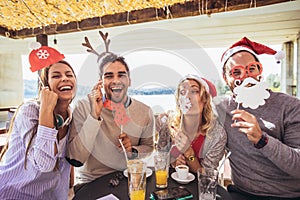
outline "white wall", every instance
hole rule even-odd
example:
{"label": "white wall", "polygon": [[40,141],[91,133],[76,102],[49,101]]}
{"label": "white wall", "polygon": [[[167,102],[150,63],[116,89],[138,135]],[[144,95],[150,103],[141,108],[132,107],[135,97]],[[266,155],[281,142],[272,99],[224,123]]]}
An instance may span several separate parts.
{"label": "white wall", "polygon": [[18,106],[23,100],[23,79],[22,70],[21,55],[17,54],[9,53],[11,54],[0,54],[0,107],[7,107]]}

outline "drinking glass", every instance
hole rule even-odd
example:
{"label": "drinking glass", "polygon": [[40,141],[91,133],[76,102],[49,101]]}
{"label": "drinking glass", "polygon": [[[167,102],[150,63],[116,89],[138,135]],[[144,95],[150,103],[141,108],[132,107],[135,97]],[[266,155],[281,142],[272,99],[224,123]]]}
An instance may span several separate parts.
{"label": "drinking glass", "polygon": [[170,154],[167,152],[156,152],[156,153],[154,156],[155,176],[156,178],[156,187],[159,188],[166,188],[168,185],[169,168]]}
{"label": "drinking glass", "polygon": [[129,196],[131,200],[143,200],[145,199],[146,187],[146,172],[147,164],[140,160],[130,160],[127,162],[128,174],[128,188]]}
{"label": "drinking glass", "polygon": [[218,171],[214,169],[211,168],[207,168],[202,171],[199,168],[197,172],[198,180],[198,188],[199,200],[216,200],[216,196],[218,180]]}

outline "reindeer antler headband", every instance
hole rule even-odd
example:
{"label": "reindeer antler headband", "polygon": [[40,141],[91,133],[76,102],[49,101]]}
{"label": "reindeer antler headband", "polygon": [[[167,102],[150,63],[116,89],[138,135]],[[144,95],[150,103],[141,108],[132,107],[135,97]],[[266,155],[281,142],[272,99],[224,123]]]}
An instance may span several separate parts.
{"label": "reindeer antler headband", "polygon": [[102,30],[101,32],[100,30],[99,33],[103,40],[105,45],[105,52],[104,52],[100,54],[92,47],[90,43],[88,38],[87,37],[83,38],[85,39],[85,43],[82,43],[82,45],[88,48],[87,51],[94,54],[98,56],[97,62],[99,63],[100,59],[106,55],[108,54],[110,54],[108,55],[113,54],[113,53],[109,51],[109,49],[110,39],[106,39],[108,38],[108,33],[103,34]]}

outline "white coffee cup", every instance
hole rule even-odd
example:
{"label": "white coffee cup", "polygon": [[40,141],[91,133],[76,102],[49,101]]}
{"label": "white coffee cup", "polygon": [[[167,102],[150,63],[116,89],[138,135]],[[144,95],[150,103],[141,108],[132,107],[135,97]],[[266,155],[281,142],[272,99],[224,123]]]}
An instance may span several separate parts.
{"label": "white coffee cup", "polygon": [[177,177],[182,180],[186,180],[188,176],[189,172],[189,167],[186,165],[177,165],[175,168],[175,169],[177,173]]}

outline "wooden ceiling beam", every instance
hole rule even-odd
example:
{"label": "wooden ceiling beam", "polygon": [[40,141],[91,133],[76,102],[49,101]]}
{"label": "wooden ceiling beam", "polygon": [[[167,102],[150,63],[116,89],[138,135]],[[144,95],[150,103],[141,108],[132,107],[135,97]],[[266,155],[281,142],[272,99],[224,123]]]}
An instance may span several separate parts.
{"label": "wooden ceiling beam", "polygon": [[3,27],[0,26],[0,35],[7,37],[10,37],[10,32],[7,28]]}
{"label": "wooden ceiling beam", "polygon": [[158,9],[153,8],[149,8],[128,12],[119,13],[111,15],[106,15],[102,17],[96,17],[83,20],[79,22],[72,22],[65,24],[56,24],[43,27],[39,28],[30,29],[26,28],[18,31],[10,30],[4,27],[0,27],[0,35],[11,38],[15,39],[33,37],[37,35],[43,34],[50,35],[64,33],[76,32],[84,30],[101,29],[99,28],[118,26],[126,25],[130,24],[143,23],[152,21],[163,20],[171,18],[178,18],[182,17],[195,16],[205,14],[209,15],[213,13],[244,9],[256,6],[257,7],[291,1],[289,0],[256,0],[256,5],[252,5],[253,1],[247,0],[234,0],[228,1],[227,5],[225,5],[225,0],[210,1],[204,0],[206,1],[189,1],[183,4],[178,3],[171,6],[166,7]]}

